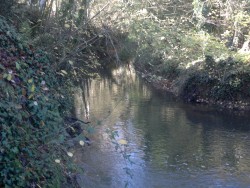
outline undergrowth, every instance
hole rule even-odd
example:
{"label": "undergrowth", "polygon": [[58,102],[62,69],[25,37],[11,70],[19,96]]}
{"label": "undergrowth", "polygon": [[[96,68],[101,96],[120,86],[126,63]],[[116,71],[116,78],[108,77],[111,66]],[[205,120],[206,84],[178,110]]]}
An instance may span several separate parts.
{"label": "undergrowth", "polygon": [[72,106],[70,98],[70,92],[67,86],[71,84],[56,70],[52,68],[54,63],[50,61],[47,55],[44,51],[34,49],[32,46],[20,42],[19,36],[12,27],[9,26],[2,16],[0,19],[0,57],[1,61],[0,68],[0,156],[0,187],[60,187],[60,184],[64,182],[69,171],[74,171],[76,168],[72,164],[70,157],[73,156],[67,151],[68,148],[65,142],[68,135],[65,129],[63,117],[67,115]]}
{"label": "undergrowth", "polygon": [[[189,30],[188,32],[185,28],[177,27],[163,28],[157,23],[142,20],[138,23],[132,24],[132,30],[129,36],[132,41],[138,40],[138,46],[136,50],[135,65],[138,70],[142,73],[143,77],[154,84],[158,88],[166,89],[185,99],[186,101],[208,103],[220,101],[240,102],[244,103],[250,100],[250,89],[249,80],[250,76],[249,61],[249,54],[240,54],[234,51],[229,50],[219,39],[203,31]],[[137,26],[141,23],[140,27]]]}

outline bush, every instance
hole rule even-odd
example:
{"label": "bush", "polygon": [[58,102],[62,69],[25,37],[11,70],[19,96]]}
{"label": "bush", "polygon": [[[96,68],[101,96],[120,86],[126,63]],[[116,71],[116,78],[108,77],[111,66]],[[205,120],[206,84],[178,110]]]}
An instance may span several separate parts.
{"label": "bush", "polygon": [[206,56],[205,60],[196,64],[181,72],[178,78],[174,83],[177,88],[179,88],[178,93],[183,96],[187,100],[196,102],[197,98],[204,99],[210,99],[215,101],[219,100],[220,101],[233,101],[248,100],[250,97],[249,93],[250,89],[249,81],[250,77],[250,73],[244,63],[236,61],[232,58],[227,58],[229,59],[215,61],[211,56]]}

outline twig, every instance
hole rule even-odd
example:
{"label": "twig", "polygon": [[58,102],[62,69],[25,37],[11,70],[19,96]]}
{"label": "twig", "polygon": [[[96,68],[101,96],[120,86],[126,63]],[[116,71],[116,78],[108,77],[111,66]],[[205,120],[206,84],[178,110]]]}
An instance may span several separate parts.
{"label": "twig", "polygon": [[[97,36],[94,36],[94,37],[84,43],[82,43],[77,46],[75,51],[67,55],[63,55],[65,56],[59,61],[59,65],[60,64],[65,61],[65,59],[71,56],[75,55],[80,51],[78,50],[82,50],[88,47],[90,42],[91,43],[92,43],[96,41],[95,38],[96,40]],[[82,48],[81,48],[84,44],[85,46]]]}
{"label": "twig", "polygon": [[118,64],[119,63],[122,61],[120,61],[118,53],[113,41],[113,40],[109,33],[106,31],[105,34],[109,40],[115,52],[115,56]]}
{"label": "twig", "polygon": [[89,22],[100,14],[111,2],[109,2],[105,4],[99,11],[86,22],[87,24]]}

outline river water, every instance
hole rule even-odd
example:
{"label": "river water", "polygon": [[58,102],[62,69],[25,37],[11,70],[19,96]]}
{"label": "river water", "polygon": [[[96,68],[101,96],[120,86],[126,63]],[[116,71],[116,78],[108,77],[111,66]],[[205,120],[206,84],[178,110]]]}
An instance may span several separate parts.
{"label": "river water", "polygon": [[[89,82],[88,87],[89,96],[85,95],[85,104],[82,95],[82,90],[77,90],[75,96],[76,112],[79,118],[84,119],[89,118],[95,130],[93,134],[89,134],[91,145],[77,148],[74,152],[75,160],[79,166],[84,168],[84,172],[78,175],[77,180],[82,188],[118,188],[123,187],[146,188],[199,187],[250,187],[250,118],[235,115],[204,106],[187,104],[178,101],[172,96],[168,94],[160,94],[148,86],[132,72],[120,69],[114,72],[115,78],[105,78]],[[128,145],[119,145],[120,139],[128,141]],[[116,133],[115,139],[110,139],[111,132]],[[119,148],[115,147],[118,142]]]}

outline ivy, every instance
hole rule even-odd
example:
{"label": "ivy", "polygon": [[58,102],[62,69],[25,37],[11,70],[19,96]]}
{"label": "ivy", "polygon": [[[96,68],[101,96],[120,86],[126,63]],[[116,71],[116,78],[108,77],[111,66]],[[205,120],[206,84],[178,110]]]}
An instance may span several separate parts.
{"label": "ivy", "polygon": [[65,93],[63,102],[60,92],[67,89],[62,84],[64,81],[62,77],[56,77],[56,70],[52,68],[52,64],[44,51],[37,51],[31,46],[24,44],[19,41],[18,36],[14,29],[8,25],[4,19],[0,17],[0,55],[1,59],[0,74],[0,147],[0,187],[53,187],[58,186],[58,182],[62,182],[64,176],[67,169],[67,165],[57,164],[55,161],[58,157],[65,164],[69,162],[69,158],[65,152],[66,150],[65,145],[62,141],[67,135],[64,128],[63,115],[65,112],[61,110],[67,105],[70,105],[69,98]]}

